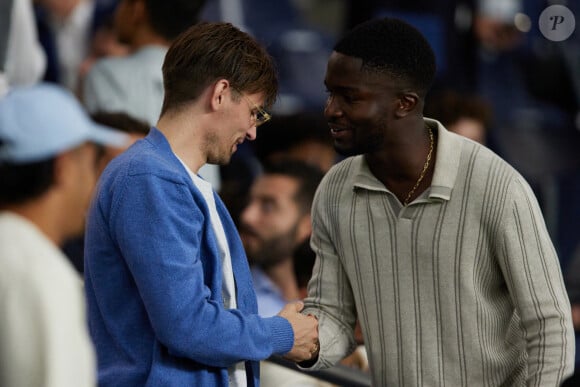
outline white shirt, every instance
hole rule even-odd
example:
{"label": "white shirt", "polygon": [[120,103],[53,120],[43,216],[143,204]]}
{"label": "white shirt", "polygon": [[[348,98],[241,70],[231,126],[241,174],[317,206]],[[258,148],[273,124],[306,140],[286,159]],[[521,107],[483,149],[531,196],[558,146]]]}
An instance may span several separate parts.
{"label": "white shirt", "polygon": [[[197,188],[199,189],[207,204],[209,209],[212,226],[219,246],[222,258],[223,277],[222,286],[222,293],[225,309],[237,309],[235,284],[230,253],[225,232],[216,207],[212,185],[192,172],[182,160],[178,158],[189,174]],[[229,385],[233,387],[247,387],[247,379],[245,365],[242,361],[228,368],[229,380]]]}
{"label": "white shirt", "polygon": [[0,216],[0,386],[10,387],[31,386],[56,387],[75,387],[94,386],[96,382],[96,367],[94,351],[86,325],[85,304],[81,280],[62,252],[33,224],[26,219],[11,212],[3,211]]}
{"label": "white shirt", "polygon": [[14,0],[12,6],[10,27],[8,35],[8,40],[6,56],[6,61],[4,65],[5,72],[0,74],[0,96],[7,90],[8,86],[25,85],[33,84],[40,80],[43,75],[46,65],[46,58],[43,50],[38,40],[38,35],[34,19],[31,0]]}
{"label": "white shirt", "polygon": [[82,100],[88,111],[92,113],[100,111],[111,112],[123,111],[133,117],[144,121],[152,125],[156,125],[161,112],[164,95],[162,65],[168,48],[161,45],[146,45],[129,55],[120,57],[107,57],[97,60],[88,73],[83,82],[82,89]]}
{"label": "white shirt", "polygon": [[64,20],[59,20],[53,17],[49,18],[49,23],[51,28],[55,35],[55,40],[57,48],[59,67],[61,77],[60,82],[62,85],[73,91],[77,91],[77,85],[80,65],[88,53],[90,45],[90,31],[93,13],[95,5],[93,0],[81,0],[68,17]]}

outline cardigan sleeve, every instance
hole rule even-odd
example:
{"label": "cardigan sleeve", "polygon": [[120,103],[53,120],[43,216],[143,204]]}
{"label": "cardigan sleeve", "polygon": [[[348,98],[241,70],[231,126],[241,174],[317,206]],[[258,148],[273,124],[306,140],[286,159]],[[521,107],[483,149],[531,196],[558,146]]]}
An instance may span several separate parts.
{"label": "cardigan sleeve", "polygon": [[527,345],[528,363],[528,385],[556,386],[572,373],[574,361],[574,334],[572,326],[570,306],[564,285],[558,258],[545,225],[539,206],[528,184],[520,177],[516,177],[511,185],[510,192],[503,211],[502,223],[499,231],[497,252],[511,298],[520,317]]}
{"label": "cardigan sleeve", "polygon": [[262,318],[255,314],[248,314],[236,309],[226,310],[221,303],[221,294],[218,298],[207,285],[206,277],[212,270],[203,270],[202,255],[209,252],[201,247],[207,225],[199,207],[194,200],[189,186],[166,177],[145,173],[128,176],[122,193],[116,200],[112,207],[109,226],[135,282],[149,319],[157,338],[172,355],[188,358],[209,366],[226,367],[243,360],[262,360],[273,354],[284,354],[292,348],[294,338],[291,326],[287,320],[280,317]]}

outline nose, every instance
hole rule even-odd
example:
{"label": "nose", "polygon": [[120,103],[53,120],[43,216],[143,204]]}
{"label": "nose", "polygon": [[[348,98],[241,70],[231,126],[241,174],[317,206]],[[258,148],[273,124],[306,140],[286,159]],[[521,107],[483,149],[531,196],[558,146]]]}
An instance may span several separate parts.
{"label": "nose", "polygon": [[257,135],[257,128],[255,124],[253,124],[251,128],[246,132],[246,139],[252,141],[256,139]]}
{"label": "nose", "polygon": [[324,110],[324,114],[326,117],[330,117],[340,115],[341,112],[339,107],[336,101],[336,99],[333,95],[329,95],[326,101],[325,107]]}
{"label": "nose", "polygon": [[242,211],[240,215],[240,219],[241,223],[247,226],[253,224],[253,220],[255,217],[255,209],[254,202],[250,201],[247,205]]}

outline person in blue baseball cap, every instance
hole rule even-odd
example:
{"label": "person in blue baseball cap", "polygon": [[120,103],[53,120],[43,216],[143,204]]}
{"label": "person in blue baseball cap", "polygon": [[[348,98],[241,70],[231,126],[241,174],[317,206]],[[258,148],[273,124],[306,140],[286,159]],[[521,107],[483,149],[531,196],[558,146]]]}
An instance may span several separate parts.
{"label": "person in blue baseball cap", "polygon": [[94,386],[96,382],[94,349],[87,330],[82,281],[59,247],[64,240],[82,231],[86,212],[96,180],[96,144],[120,146],[129,138],[122,133],[94,124],[72,94],[57,86],[45,84],[15,88],[0,100],[0,314],[0,386]]}

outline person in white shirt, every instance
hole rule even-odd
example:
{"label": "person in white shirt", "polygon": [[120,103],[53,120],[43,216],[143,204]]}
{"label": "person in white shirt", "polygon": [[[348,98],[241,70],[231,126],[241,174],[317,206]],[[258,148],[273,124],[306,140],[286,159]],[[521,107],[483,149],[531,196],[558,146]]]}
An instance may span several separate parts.
{"label": "person in white shirt", "polygon": [[86,211],[96,179],[95,163],[96,149],[94,143],[119,146],[127,140],[125,135],[96,125],[91,121],[73,95],[55,85],[39,84],[38,85],[12,88],[0,102],[0,228],[0,348],[0,385],[4,387],[82,387],[96,385],[96,366],[94,350],[87,328],[81,279],[58,247],[65,239],[82,231]]}
{"label": "person in white shirt", "polygon": [[56,82],[72,91],[76,91],[80,65],[88,54],[98,5],[96,0],[38,0],[36,6],[36,21],[38,30],[43,39],[44,48],[49,58],[54,58],[49,63],[44,79],[48,81]]}

